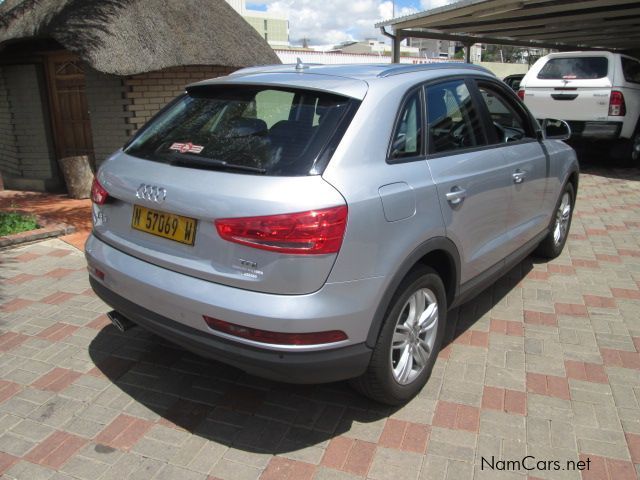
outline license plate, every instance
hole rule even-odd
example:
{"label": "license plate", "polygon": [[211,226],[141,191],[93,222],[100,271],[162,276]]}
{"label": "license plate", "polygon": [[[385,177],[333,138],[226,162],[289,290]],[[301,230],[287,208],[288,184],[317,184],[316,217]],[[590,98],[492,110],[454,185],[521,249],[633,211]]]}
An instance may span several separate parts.
{"label": "license plate", "polygon": [[194,245],[196,232],[197,220],[192,218],[177,215],[146,208],[138,205],[133,205],[133,212],[131,224],[132,228],[147,233],[181,243],[192,246]]}

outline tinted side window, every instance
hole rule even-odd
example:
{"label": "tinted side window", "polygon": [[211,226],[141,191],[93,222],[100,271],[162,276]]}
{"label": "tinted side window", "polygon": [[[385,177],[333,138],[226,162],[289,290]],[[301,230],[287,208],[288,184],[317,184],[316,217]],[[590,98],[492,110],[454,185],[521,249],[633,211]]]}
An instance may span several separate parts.
{"label": "tinted side window", "polygon": [[533,132],[530,131],[527,120],[522,113],[514,108],[510,103],[497,89],[486,86],[479,85],[479,90],[489,113],[495,130],[498,143],[508,142],[521,140],[528,137],[533,139]]}
{"label": "tinted side window", "polygon": [[390,157],[392,159],[405,158],[419,155],[421,151],[422,139],[422,105],[421,101],[420,90],[416,90],[406,100],[400,112],[392,139]]}
{"label": "tinted side window", "polygon": [[629,58],[621,57],[624,76],[626,81],[634,83],[640,83],[640,62]]}
{"label": "tinted side window", "polygon": [[606,77],[608,72],[608,59],[605,57],[564,57],[549,59],[538,74],[537,79],[596,79]]}
{"label": "tinted side window", "polygon": [[429,152],[433,154],[480,146],[487,144],[479,115],[473,104],[471,95],[463,79],[440,84],[428,86],[426,90]]}

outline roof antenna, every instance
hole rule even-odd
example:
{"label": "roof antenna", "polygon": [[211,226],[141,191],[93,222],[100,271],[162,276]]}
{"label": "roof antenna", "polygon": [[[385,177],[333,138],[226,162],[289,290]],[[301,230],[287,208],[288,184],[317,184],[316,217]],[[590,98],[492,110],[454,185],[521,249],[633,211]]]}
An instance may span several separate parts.
{"label": "roof antenna", "polygon": [[308,66],[304,64],[302,60],[298,57],[297,56],[297,60],[295,69],[298,70],[303,70],[308,68]]}

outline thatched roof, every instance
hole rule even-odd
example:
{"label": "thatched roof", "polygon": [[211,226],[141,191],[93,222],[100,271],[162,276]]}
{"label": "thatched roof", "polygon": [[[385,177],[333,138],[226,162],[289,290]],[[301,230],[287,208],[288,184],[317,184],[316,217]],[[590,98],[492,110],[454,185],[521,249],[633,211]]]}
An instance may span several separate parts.
{"label": "thatched roof", "polygon": [[184,65],[222,65],[236,67],[280,63],[279,59],[263,38],[223,0],[6,0],[0,6],[0,48],[7,43],[29,39],[52,38],[69,50],[77,53],[93,68],[102,72],[121,75],[129,75]]}

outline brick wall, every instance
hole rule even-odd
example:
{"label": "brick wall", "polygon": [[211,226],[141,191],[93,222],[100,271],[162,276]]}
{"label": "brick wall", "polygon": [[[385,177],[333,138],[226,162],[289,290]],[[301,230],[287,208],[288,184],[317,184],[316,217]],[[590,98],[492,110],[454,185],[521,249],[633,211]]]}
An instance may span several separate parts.
{"label": "brick wall", "polygon": [[4,70],[0,68],[0,171],[5,175],[20,176],[20,167],[15,134],[13,117],[9,100],[9,97],[5,79]]}
{"label": "brick wall", "polygon": [[[109,155],[124,145],[129,138],[160,109],[183,91],[185,86],[194,82],[231,73],[234,69],[228,67],[206,66],[190,66],[173,68],[124,78],[108,75],[86,68],[86,92],[90,115],[96,163],[98,165]],[[42,190],[56,187],[59,183],[54,150],[50,132],[48,113],[42,96],[41,83],[38,67],[34,65],[3,66],[0,70],[0,171],[4,174],[6,186],[10,188]]]}
{"label": "brick wall", "polygon": [[89,108],[95,159],[97,167],[112,153],[122,147],[130,136],[133,128],[126,119],[132,114],[126,110],[126,105],[130,102],[125,97],[125,87],[122,77],[114,76],[101,73],[87,67],[85,71],[86,81],[86,95]]}
{"label": "brick wall", "polygon": [[36,65],[15,65],[3,67],[5,84],[9,95],[9,107],[12,115],[17,153],[20,160],[19,165],[20,172],[14,182],[5,181],[6,186],[10,187],[42,190],[46,188],[55,188],[58,184],[58,177],[56,160],[50,134],[48,115],[42,95],[41,86],[41,75]]}
{"label": "brick wall", "polygon": [[188,66],[186,67],[178,67],[132,76],[125,79],[126,97],[131,103],[126,107],[131,114],[128,120],[134,133],[156,113],[170,101],[183,92],[186,85],[202,80],[228,74],[235,70],[229,67],[217,66]]}

